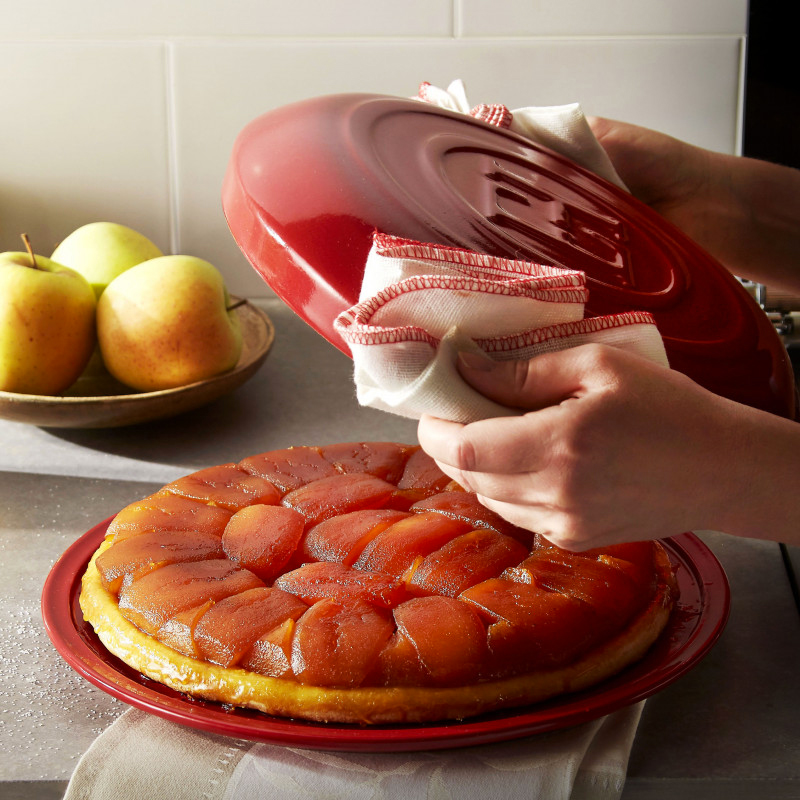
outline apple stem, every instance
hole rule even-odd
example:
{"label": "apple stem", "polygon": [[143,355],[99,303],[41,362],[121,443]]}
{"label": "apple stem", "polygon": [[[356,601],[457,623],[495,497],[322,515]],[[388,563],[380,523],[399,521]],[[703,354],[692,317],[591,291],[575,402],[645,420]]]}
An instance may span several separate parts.
{"label": "apple stem", "polygon": [[21,236],[28,254],[31,260],[31,264],[34,269],[38,269],[35,256],[28,236],[26,233],[22,233]]}
{"label": "apple stem", "polygon": [[226,308],[227,311],[231,311],[236,309],[242,306],[247,303],[247,299],[241,299]]}

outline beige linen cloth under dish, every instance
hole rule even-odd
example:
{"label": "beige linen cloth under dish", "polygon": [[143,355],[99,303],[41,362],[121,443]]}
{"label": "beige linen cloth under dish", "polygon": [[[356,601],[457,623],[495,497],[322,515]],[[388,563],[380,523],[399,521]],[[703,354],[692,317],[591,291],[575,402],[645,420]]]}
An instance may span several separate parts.
{"label": "beige linen cloth under dish", "polygon": [[539,800],[618,800],[623,789],[629,753],[643,706],[642,702],[580,726],[507,742],[464,749],[405,753],[363,754],[341,753],[253,743],[205,733],[171,723],[137,709],[128,710],[96,740],[78,764],[64,800],[340,800],[505,800],[509,798],[535,798]]}
{"label": "beige linen cloth under dish", "polygon": [[[313,751],[226,738],[186,728],[136,709],[128,710],[96,740],[75,769],[64,800],[290,800],[297,798],[316,800],[481,800],[526,797],[548,800],[619,800],[623,787],[631,748],[643,706],[641,702],[580,726],[503,743],[453,750],[391,754],[355,754]],[[358,401],[411,417],[426,411],[462,421],[511,412],[478,396],[457,377],[454,363],[461,348],[496,358],[527,358],[549,349],[559,349],[590,341],[605,341],[666,363],[660,337],[648,315],[622,315],[599,322],[582,320],[587,291],[581,273],[487,257],[467,251],[434,247],[377,235],[369,258],[360,303],[341,316],[337,325],[353,350]],[[444,91],[423,83],[419,98],[508,127],[582,163],[615,183],[620,183],[577,105],[510,111],[501,106],[469,107],[462,83],[456,81]]]}

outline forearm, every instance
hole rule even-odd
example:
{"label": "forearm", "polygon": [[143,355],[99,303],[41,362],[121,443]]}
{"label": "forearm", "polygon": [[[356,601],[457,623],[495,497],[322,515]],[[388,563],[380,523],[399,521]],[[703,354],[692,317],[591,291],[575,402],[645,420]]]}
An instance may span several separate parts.
{"label": "forearm", "polygon": [[737,536],[779,541],[800,545],[800,501],[798,497],[798,482],[800,474],[800,423],[724,401],[728,406],[726,435],[709,455],[709,482],[707,486],[709,516],[703,526]]}
{"label": "forearm", "polygon": [[800,294],[800,171],[762,161],[713,152],[645,128],[600,118],[589,118],[592,128],[622,178],[633,194],[674,224],[707,250],[737,276],[750,279],[789,294]]}
{"label": "forearm", "polygon": [[800,171],[752,159],[714,154],[711,159],[715,172],[715,189],[709,195],[705,225],[706,245],[734,274],[788,293],[800,294]]}

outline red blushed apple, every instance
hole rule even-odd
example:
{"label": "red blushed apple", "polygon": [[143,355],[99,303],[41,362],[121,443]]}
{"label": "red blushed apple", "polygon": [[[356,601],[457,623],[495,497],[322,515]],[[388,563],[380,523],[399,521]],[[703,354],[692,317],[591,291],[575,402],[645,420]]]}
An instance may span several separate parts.
{"label": "red blushed apple", "polygon": [[176,255],[155,258],[130,268],[109,283],[97,303],[97,330],[102,357],[110,373],[121,382],[138,390],[153,391],[181,386],[213,377],[234,368],[242,352],[242,335],[240,325],[221,275],[212,264],[197,257]]}

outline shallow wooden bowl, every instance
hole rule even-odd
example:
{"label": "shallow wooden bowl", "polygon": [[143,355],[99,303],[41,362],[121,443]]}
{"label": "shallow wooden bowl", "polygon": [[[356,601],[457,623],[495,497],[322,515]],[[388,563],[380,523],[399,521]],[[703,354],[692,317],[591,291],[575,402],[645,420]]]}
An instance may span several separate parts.
{"label": "shallow wooden bowl", "polygon": [[241,322],[244,344],[242,353],[235,369],[210,379],[171,389],[151,392],[135,392],[114,380],[107,372],[84,375],[64,396],[50,396],[0,392],[0,418],[45,427],[68,428],[104,428],[125,426],[172,416],[204,405],[236,389],[250,378],[262,364],[272,346],[275,334],[273,325],[267,314],[246,301],[235,310]]}

